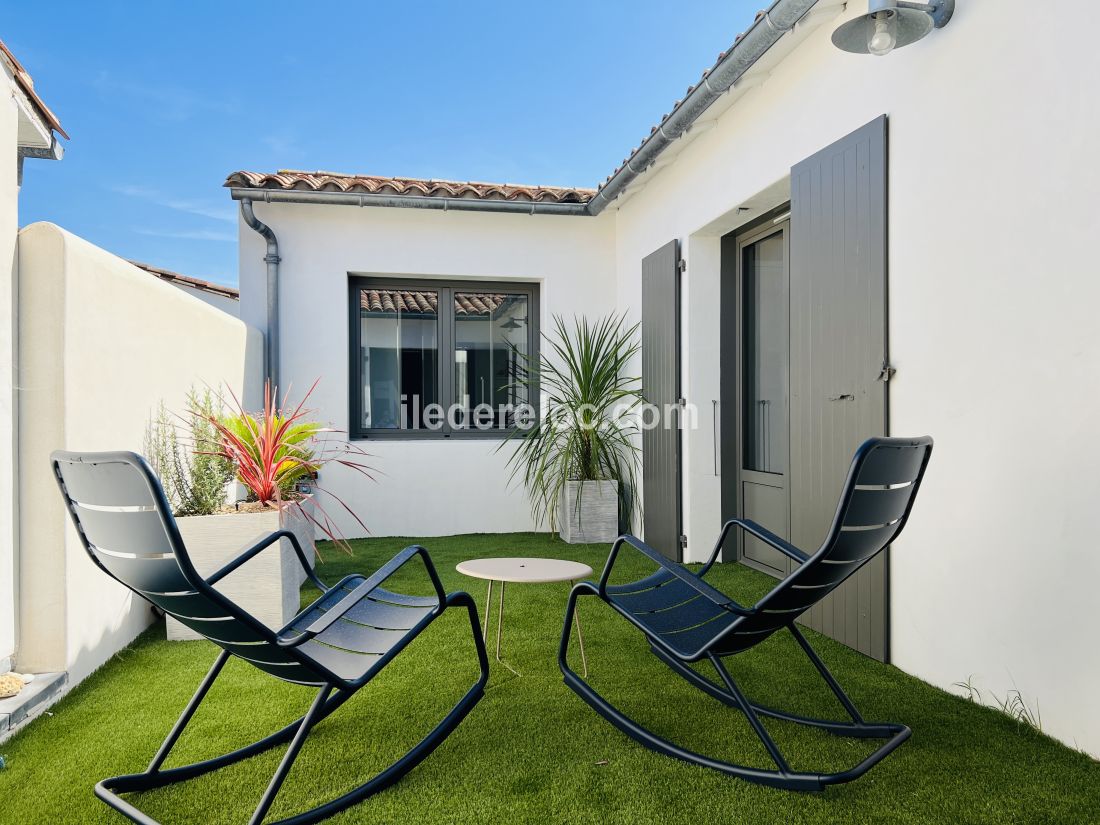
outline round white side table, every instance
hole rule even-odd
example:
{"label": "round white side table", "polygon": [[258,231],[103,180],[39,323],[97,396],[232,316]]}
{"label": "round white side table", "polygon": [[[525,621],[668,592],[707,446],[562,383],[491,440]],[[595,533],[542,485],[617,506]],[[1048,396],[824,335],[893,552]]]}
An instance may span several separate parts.
{"label": "round white side table", "polygon": [[[482,634],[487,635],[493,585],[498,582],[500,586],[496,635],[496,660],[518,676],[522,675],[501,658],[501,641],[504,613],[505,583],[530,584],[566,582],[571,583],[593,575],[592,568],[582,563],[559,559],[506,557],[477,559],[464,561],[455,567],[458,572],[469,577],[489,580]],[[584,676],[587,677],[587,664],[579,615],[576,611],[574,621],[581,656]]]}

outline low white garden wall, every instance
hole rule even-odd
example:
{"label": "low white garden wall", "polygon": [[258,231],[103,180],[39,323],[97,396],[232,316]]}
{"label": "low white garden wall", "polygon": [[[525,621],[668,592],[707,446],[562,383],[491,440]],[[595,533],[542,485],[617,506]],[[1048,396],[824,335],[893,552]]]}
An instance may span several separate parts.
{"label": "low white garden wall", "polygon": [[68,671],[73,685],[131,640],[151,621],[149,607],[96,569],[83,550],[65,514],[48,462],[51,450],[141,450],[147,421],[162,398],[170,409],[182,410],[189,387],[226,385],[252,402],[259,397],[262,378],[262,336],[255,329],[54,225],[38,222],[21,230],[18,244],[19,300],[19,596],[18,667],[25,671]]}

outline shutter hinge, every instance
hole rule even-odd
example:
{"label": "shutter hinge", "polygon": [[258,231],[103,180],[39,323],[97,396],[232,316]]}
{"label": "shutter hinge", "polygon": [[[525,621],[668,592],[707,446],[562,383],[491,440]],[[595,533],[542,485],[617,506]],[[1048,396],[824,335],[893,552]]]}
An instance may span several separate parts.
{"label": "shutter hinge", "polygon": [[687,545],[687,535],[682,533],[679,537],[679,544],[682,549],[686,549]]}
{"label": "shutter hinge", "polygon": [[682,397],[678,397],[676,404],[681,408],[686,408],[687,404],[686,398]]}
{"label": "shutter hinge", "polygon": [[678,271],[682,273],[686,271],[687,267],[686,259],[680,258],[677,263],[677,267]]}
{"label": "shutter hinge", "polygon": [[888,361],[884,360],[879,374],[877,380],[885,383],[889,382],[896,373],[897,370],[890,365]]}

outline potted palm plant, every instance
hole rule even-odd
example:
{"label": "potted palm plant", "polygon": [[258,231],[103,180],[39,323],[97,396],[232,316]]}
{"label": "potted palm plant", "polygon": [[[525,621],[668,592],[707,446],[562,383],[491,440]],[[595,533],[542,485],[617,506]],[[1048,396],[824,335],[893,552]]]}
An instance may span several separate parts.
{"label": "potted palm plant", "polygon": [[[333,499],[366,530],[360,518],[341,500],[315,482],[321,468],[330,463],[343,465],[370,476],[369,469],[359,458],[365,454],[353,445],[330,437],[336,431],[311,420],[305,405],[312,388],[297,406],[277,402],[276,390],[266,385],[263,409],[257,413],[248,412],[232,393],[232,410],[225,413],[225,404],[213,404],[208,393],[203,404],[192,399],[186,420],[191,434],[190,451],[179,451],[174,436],[157,427],[150,453],[176,511],[178,526],[196,569],[204,576],[219,569],[260,538],[279,529],[294,533],[311,563],[315,552],[314,537],[320,535],[347,546],[325,509],[323,498]],[[220,582],[218,587],[261,621],[276,629],[283,626],[299,610],[299,588],[305,576],[290,542],[284,539]],[[199,639],[193,631],[169,617],[167,630],[169,640]],[[227,505],[226,484],[234,480],[245,488],[244,498]],[[193,494],[197,477],[208,478],[202,498]]]}
{"label": "potted palm plant", "polygon": [[514,447],[509,462],[513,479],[520,478],[531,497],[532,515],[539,524],[547,520],[565,542],[580,543],[612,541],[618,535],[620,522],[630,523],[638,463],[637,428],[630,416],[641,401],[641,380],[626,373],[629,362],[638,352],[637,325],[627,326],[625,316],[611,315],[595,320],[575,317],[571,328],[562,318],[555,315],[552,332],[543,336],[547,345],[537,357],[519,354],[516,384],[533,402],[541,391],[545,399],[540,422],[530,429],[513,431],[504,443]]}

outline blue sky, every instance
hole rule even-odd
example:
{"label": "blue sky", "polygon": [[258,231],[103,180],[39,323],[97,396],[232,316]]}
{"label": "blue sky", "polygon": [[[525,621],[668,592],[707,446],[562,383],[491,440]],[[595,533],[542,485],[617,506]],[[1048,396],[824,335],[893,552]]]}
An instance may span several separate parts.
{"label": "blue sky", "polygon": [[765,0],[587,0],[468,2],[251,3],[239,2],[62,2],[20,5],[0,21],[2,38],[34,77],[37,89],[71,135],[63,162],[27,161],[20,205],[20,223],[49,220],[117,254],[222,283],[236,283],[236,207],[221,185],[230,171],[288,168],[490,181],[590,186],[602,180],[752,19]]}

